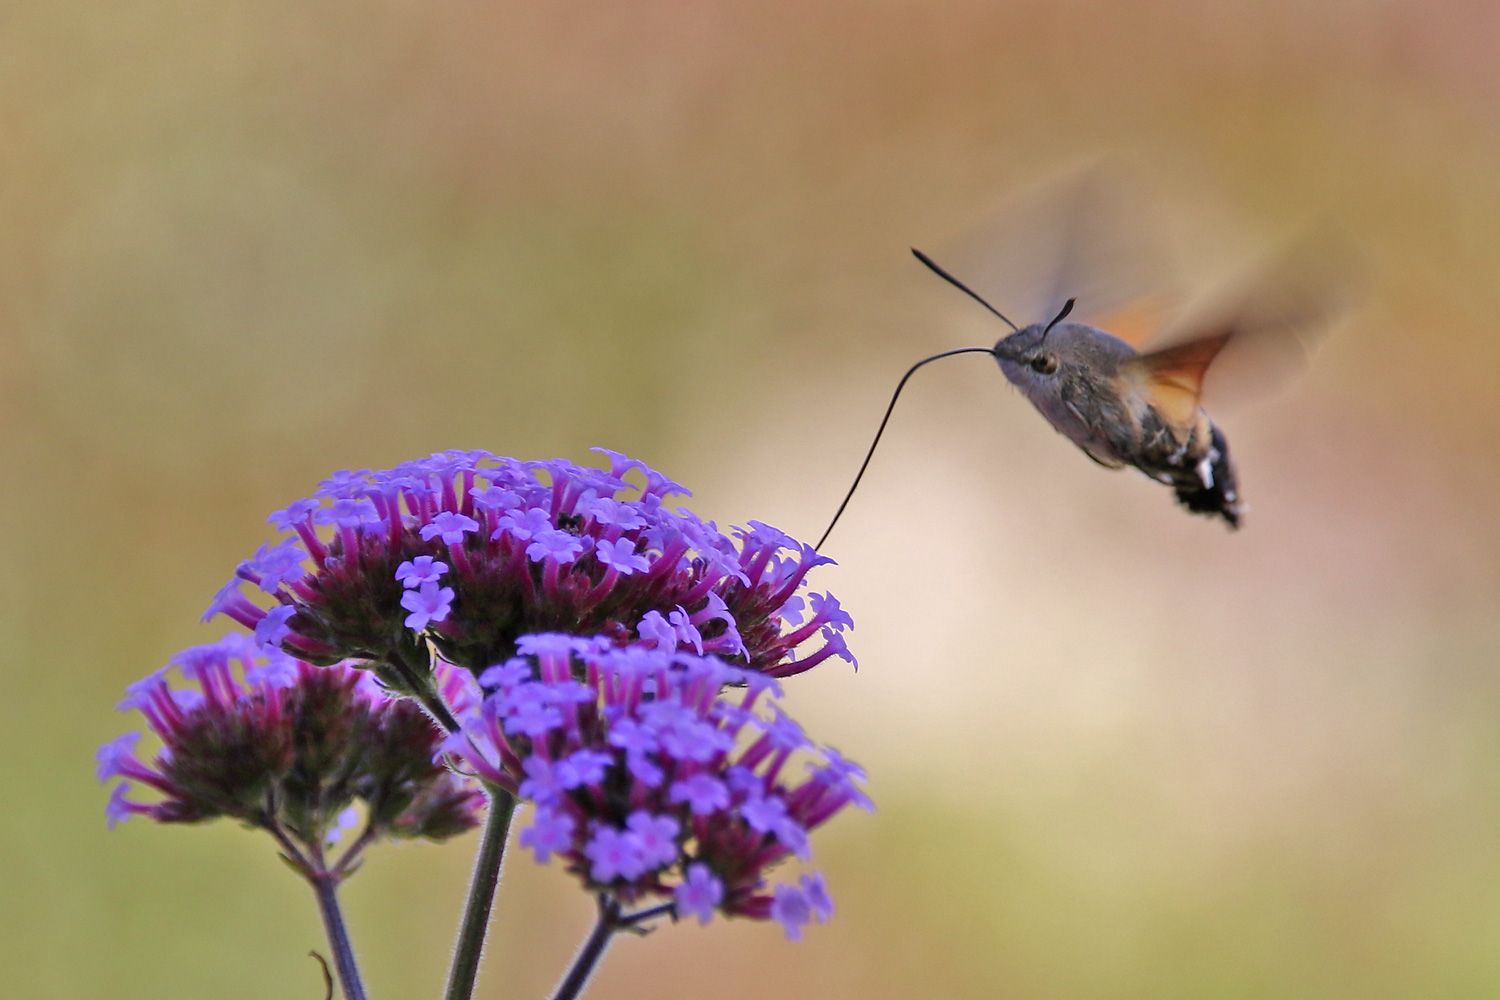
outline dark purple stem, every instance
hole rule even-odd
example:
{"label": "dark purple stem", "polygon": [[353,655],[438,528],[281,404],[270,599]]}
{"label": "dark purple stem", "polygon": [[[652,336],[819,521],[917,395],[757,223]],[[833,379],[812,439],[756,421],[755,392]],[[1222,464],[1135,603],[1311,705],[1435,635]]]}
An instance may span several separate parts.
{"label": "dark purple stem", "polygon": [[644,935],[647,931],[637,929],[642,924],[654,918],[675,914],[675,903],[667,903],[631,914],[624,914],[619,903],[602,894],[598,898],[599,917],[594,928],[580,950],[566,976],[553,996],[553,1000],[575,1000],[582,992],[615,932],[622,930]]}
{"label": "dark purple stem", "polygon": [[377,836],[377,830],[373,818],[366,825],[359,837],[347,848],[331,870],[331,874],[343,878],[352,872],[358,865],[363,849],[375,840]]}
{"label": "dark purple stem", "polygon": [[657,917],[672,915],[675,923],[675,902],[671,902],[631,914],[622,916],[619,921],[619,925],[623,927],[633,927]]}
{"label": "dark purple stem", "polygon": [[620,926],[620,905],[602,894],[599,898],[599,916],[594,928],[586,940],[564,979],[553,996],[553,1000],[574,1000],[579,996],[606,949],[614,933]]}
{"label": "dark purple stem", "polygon": [[346,1000],[365,1000],[366,995],[359,974],[352,947],[336,896],[338,876],[327,873],[310,877],[316,894],[329,942],[334,955],[339,978]]}
{"label": "dark purple stem", "polygon": [[[297,872],[310,881],[314,878],[315,869],[312,863],[290,839],[275,820],[269,818],[262,824],[273,836],[282,848],[288,862]],[[274,808],[267,808],[266,817],[275,817]]]}

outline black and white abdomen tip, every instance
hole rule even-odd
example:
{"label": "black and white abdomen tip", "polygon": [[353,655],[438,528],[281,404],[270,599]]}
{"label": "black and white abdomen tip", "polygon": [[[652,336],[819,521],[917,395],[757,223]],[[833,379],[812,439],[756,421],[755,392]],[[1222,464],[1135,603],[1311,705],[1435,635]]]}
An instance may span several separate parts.
{"label": "black and white abdomen tip", "polygon": [[1177,499],[1191,512],[1221,516],[1233,528],[1238,528],[1244,507],[1239,498],[1237,483],[1226,440],[1217,426],[1210,423],[1210,447],[1191,464],[1187,463],[1172,477]]}

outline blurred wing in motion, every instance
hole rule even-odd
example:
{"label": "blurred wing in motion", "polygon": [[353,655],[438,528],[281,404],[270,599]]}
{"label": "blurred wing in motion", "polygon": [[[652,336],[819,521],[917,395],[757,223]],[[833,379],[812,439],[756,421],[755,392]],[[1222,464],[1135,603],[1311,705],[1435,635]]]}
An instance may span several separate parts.
{"label": "blurred wing in motion", "polygon": [[1324,234],[1303,240],[1261,269],[1219,308],[1167,338],[1166,346],[1151,351],[1140,358],[1143,368],[1170,372],[1167,381],[1182,385],[1192,382],[1195,364],[1203,362],[1195,372],[1199,392],[1207,405],[1216,410],[1230,409],[1272,395],[1303,370],[1316,346],[1352,310],[1359,281],[1355,255],[1345,241]]}
{"label": "blurred wing in motion", "polygon": [[1160,331],[1177,284],[1166,241],[1147,210],[1145,199],[1132,193],[1142,188],[1122,165],[1113,163],[1092,165],[1039,184],[1015,197],[976,228],[976,232],[941,254],[972,280],[975,290],[1022,325],[1054,317],[1069,297],[1078,304],[1072,318],[1114,333],[1108,322],[1129,328],[1131,336],[1148,337]]}
{"label": "blurred wing in motion", "polygon": [[1144,351],[1149,344],[1160,339],[1167,325],[1168,311],[1165,296],[1152,295],[1118,307],[1090,322],[1094,326],[1125,342],[1138,351]]}

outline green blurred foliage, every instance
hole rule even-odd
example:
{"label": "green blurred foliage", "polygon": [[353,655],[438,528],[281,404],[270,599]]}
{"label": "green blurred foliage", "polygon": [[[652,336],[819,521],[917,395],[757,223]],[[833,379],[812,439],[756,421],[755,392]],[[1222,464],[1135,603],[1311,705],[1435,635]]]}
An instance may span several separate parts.
{"label": "green blurred foliage", "polygon": [[[263,839],[231,827],[105,830],[91,753],[124,724],[110,709],[125,684],[223,627],[194,624],[215,588],[267,533],[262,519],[336,468],[380,466],[447,446],[580,459],[597,443],[641,457],[696,489],[695,510],[724,524],[754,517],[815,538],[847,482],[895,376],[916,357],[997,334],[905,254],[958,241],[1009,192],[1079,162],[1123,155],[1153,180],[1192,281],[1209,284],[1245,255],[1318,220],[1334,220],[1362,247],[1370,275],[1367,304],[1277,403],[1224,418],[1253,511],[1238,537],[1185,517],[1152,485],[1087,464],[977,362],[923,373],[829,550],[842,564],[821,577],[856,615],[860,675],[829,667],[793,686],[791,711],[871,770],[881,813],[841,817],[817,843],[841,913],[797,947],[761,926],[678,927],[615,946],[592,990],[598,996],[1430,998],[1500,991],[1500,749],[1499,466],[1500,132],[1495,11],[1482,4],[1237,2],[784,3],[570,7],[389,2],[19,3],[0,10],[0,452],[8,528],[0,537],[0,725],[9,766],[0,773],[0,961],[8,995],[47,998],[320,996],[314,906]],[[377,849],[347,891],[350,919],[374,996],[436,995],[466,878],[471,837],[448,846]],[[561,874],[516,857],[505,876],[482,995],[545,995],[589,923],[589,904]]]}

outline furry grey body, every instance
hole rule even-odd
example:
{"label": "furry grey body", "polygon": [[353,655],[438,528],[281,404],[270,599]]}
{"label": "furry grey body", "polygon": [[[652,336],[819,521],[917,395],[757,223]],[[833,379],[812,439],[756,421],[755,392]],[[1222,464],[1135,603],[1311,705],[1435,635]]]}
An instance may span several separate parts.
{"label": "furry grey body", "polygon": [[1193,399],[1190,413],[1170,414],[1157,402],[1130,362],[1140,356],[1127,342],[1086,324],[1063,322],[1047,330],[1040,323],[1027,326],[996,343],[993,351],[1003,373],[1054,427],[1098,463],[1109,468],[1134,467],[1152,479],[1173,486],[1179,501],[1192,512],[1221,517],[1235,528],[1243,511],[1225,437]]}

